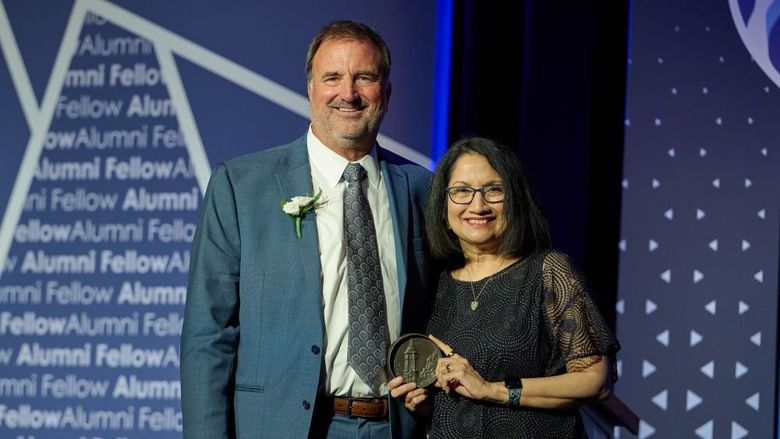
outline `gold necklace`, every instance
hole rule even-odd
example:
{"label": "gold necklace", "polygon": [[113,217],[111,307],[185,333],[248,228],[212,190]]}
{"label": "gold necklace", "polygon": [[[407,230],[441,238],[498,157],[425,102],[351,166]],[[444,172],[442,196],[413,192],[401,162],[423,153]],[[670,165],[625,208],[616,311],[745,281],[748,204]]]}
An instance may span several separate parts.
{"label": "gold necklace", "polygon": [[470,307],[473,312],[478,308],[479,304],[479,299],[484,291],[489,282],[501,271],[501,267],[503,264],[503,259],[501,257],[498,270],[494,273],[488,277],[487,281],[483,285],[478,294],[474,295],[474,284],[473,277],[470,267],[468,271],[470,279],[470,287],[472,295],[472,300],[470,303]]}

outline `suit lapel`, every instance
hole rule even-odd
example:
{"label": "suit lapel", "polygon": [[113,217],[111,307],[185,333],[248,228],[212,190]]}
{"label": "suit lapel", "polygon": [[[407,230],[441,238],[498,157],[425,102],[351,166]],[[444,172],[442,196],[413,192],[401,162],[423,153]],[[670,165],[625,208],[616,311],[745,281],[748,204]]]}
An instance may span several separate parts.
{"label": "suit lapel", "polygon": [[[387,191],[393,225],[399,292],[402,307],[407,283],[407,267],[409,216],[410,202],[409,195],[410,191],[408,178],[397,166],[381,159],[381,148],[379,156],[380,167]],[[311,194],[313,189],[305,136],[292,143],[287,154],[280,163],[280,168],[277,172],[277,179],[280,190],[285,200],[298,196]],[[321,300],[321,280],[320,276],[321,264],[319,257],[319,245],[316,221],[316,214],[313,210],[302,220],[302,239],[295,237],[294,225],[290,219],[290,235],[294,241],[293,244],[299,253],[303,270],[306,277],[306,282]]]}
{"label": "suit lapel", "polygon": [[[286,156],[281,161],[280,168],[277,172],[277,180],[285,201],[297,196],[304,196],[312,193],[312,180],[306,145],[306,135],[291,144]],[[303,218],[301,228],[302,236],[299,240],[295,234],[294,219],[290,219],[289,237],[286,241],[294,246],[301,258],[301,267],[306,277],[306,284],[312,288],[306,289],[317,293],[318,300],[321,300],[321,289],[319,247],[315,211],[311,211]]]}
{"label": "suit lapel", "polygon": [[389,163],[380,159],[380,166],[388,194],[393,226],[398,276],[398,282],[399,294],[402,307],[404,299],[407,279],[407,272],[406,267],[408,250],[409,206],[410,202],[409,197],[409,183],[406,175],[398,169],[397,165]]}

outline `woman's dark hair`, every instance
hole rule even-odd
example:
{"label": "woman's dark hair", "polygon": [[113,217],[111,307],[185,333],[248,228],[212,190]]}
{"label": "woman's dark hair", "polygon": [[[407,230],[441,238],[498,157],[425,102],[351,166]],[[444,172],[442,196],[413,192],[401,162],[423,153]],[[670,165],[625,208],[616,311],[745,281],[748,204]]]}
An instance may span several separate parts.
{"label": "woman's dark hair", "polygon": [[490,139],[477,137],[461,139],[450,147],[441,159],[432,179],[426,213],[426,230],[430,251],[435,258],[449,260],[450,264],[462,264],[463,256],[458,237],[448,228],[447,215],[448,198],[446,191],[454,164],[463,154],[477,154],[485,157],[501,178],[505,192],[503,212],[506,228],[499,250],[500,255],[519,257],[525,257],[550,247],[551,241],[548,223],[541,213],[519,160],[512,151]]}

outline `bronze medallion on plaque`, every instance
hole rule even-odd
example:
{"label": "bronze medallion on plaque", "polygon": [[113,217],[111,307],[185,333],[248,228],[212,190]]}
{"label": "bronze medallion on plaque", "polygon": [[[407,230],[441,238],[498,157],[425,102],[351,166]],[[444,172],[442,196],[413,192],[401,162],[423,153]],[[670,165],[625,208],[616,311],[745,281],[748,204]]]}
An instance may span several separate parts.
{"label": "bronze medallion on plaque", "polygon": [[388,352],[388,358],[387,362],[391,377],[403,376],[405,383],[415,382],[418,387],[427,387],[436,381],[435,368],[438,361],[442,356],[439,348],[425,334],[409,333],[400,336],[391,346]]}

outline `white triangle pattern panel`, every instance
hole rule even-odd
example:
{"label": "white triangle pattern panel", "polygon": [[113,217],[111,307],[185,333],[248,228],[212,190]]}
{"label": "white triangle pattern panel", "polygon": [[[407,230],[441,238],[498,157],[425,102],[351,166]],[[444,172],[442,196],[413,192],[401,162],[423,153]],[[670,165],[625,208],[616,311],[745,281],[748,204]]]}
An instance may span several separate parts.
{"label": "white triangle pattern panel", "polygon": [[[638,437],[681,437],[718,438],[769,437],[773,436],[778,373],[775,369],[778,300],[780,165],[776,152],[780,129],[776,125],[776,109],[780,107],[780,89],[759,71],[735,29],[739,6],[762,2],[721,2],[660,0],[655,2],[632,2],[632,27],[626,113],[619,265],[617,335],[624,349],[619,353],[621,372],[615,391],[641,418]],[[734,100],[734,95],[761,99],[760,105],[752,105],[749,98]],[[734,73],[753,71],[752,75]]]}

